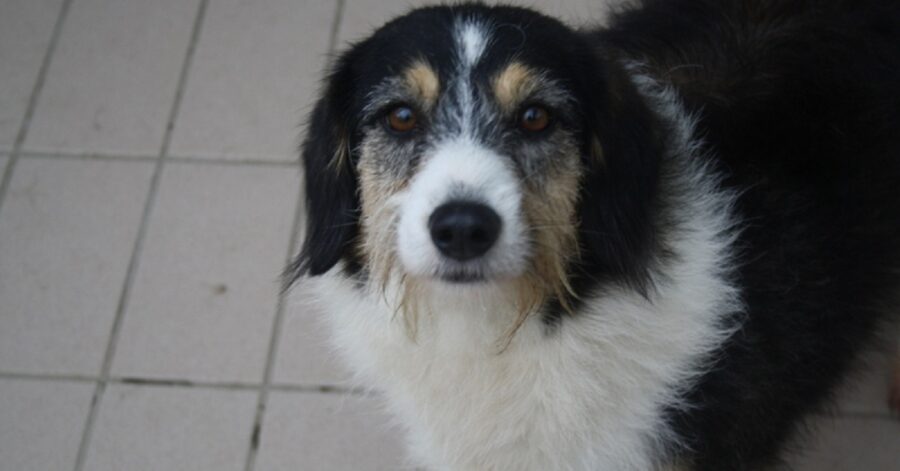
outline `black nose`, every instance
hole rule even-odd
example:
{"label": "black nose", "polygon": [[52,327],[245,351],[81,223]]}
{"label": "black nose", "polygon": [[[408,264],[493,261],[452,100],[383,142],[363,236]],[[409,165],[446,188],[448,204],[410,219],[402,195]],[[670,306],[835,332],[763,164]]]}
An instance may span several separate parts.
{"label": "black nose", "polygon": [[501,227],[501,221],[497,213],[487,206],[482,204],[466,202],[451,202],[439,206],[432,214],[429,219],[429,225],[432,241],[443,255],[461,261],[466,261],[483,255],[491,248],[498,238]]}

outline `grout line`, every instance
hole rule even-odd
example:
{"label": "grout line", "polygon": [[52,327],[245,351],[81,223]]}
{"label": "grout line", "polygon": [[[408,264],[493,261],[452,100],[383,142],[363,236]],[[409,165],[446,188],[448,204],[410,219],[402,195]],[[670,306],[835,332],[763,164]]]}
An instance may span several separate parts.
{"label": "grout line", "polygon": [[[273,322],[266,362],[264,369],[262,387],[259,392],[253,427],[252,431],[244,471],[254,471],[260,446],[260,439],[270,390],[277,389],[271,384],[284,317],[285,308],[288,293],[284,290],[280,290],[278,295],[275,314]],[[302,183],[298,188],[298,194],[285,263],[285,267],[290,263],[298,248],[300,228],[304,206],[305,196]],[[334,13],[327,49],[329,56],[333,53],[343,13],[345,0],[337,0]],[[318,392],[330,392],[332,391],[320,388]]]}
{"label": "grout line", "polygon": [[[263,382],[259,393],[250,450],[248,451],[245,471],[252,471],[255,465],[255,460],[258,448],[261,429],[269,391],[272,386],[272,377],[282,328],[284,321],[285,306],[287,301],[287,294],[284,290],[280,290],[277,300],[265,365],[263,375]],[[297,248],[304,207],[304,194],[302,185],[298,185],[298,194],[292,224],[285,265],[289,264]]]}
{"label": "grout line", "polygon": [[210,388],[232,390],[258,389],[261,385],[248,383],[232,382],[210,382],[182,379],[149,378],[131,377],[115,377],[109,379],[108,382],[120,384],[140,386],[158,386],[169,387],[192,388]]}
{"label": "grout line", "polygon": [[65,152],[45,152],[23,151],[19,156],[24,159],[43,159],[66,160],[110,161],[143,162],[156,162],[158,155],[124,155],[89,153]]}
{"label": "grout line", "polygon": [[282,160],[275,158],[262,156],[258,158],[247,155],[239,155],[229,156],[225,154],[218,156],[210,156],[183,154],[172,154],[169,159],[170,163],[186,163],[209,164],[236,165],[256,165],[279,166],[296,167],[300,165],[299,161],[294,157],[290,159]]}
{"label": "grout line", "polygon": [[140,378],[132,377],[115,377],[108,379],[107,383],[142,386],[151,386],[181,388],[212,389],[219,390],[250,390],[261,391],[265,388],[286,392],[311,393],[319,393],[366,396],[372,394],[361,388],[353,388],[335,385],[273,384],[266,385],[255,383],[201,381],[178,379]]}
{"label": "grout line", "polygon": [[267,388],[271,391],[308,393],[312,392],[319,393],[326,393],[347,395],[360,396],[376,396],[364,388],[355,388],[343,386],[331,385],[303,385],[281,384],[270,384]]}
{"label": "grout line", "polygon": [[199,0],[190,38],[178,79],[175,95],[167,120],[167,124],[142,213],[137,235],[129,261],[107,345],[101,370],[100,378],[96,385],[92,402],[83,431],[75,464],[75,471],[81,471],[84,467],[100,404],[106,388],[126,307],[128,303],[142,252],[151,214],[154,207],[164,165],[171,140],[173,130],[180,108],[183,95],[207,6],[209,0]]}
{"label": "grout line", "polygon": [[[156,378],[117,376],[110,376],[105,381],[110,384],[134,385],[139,386],[206,389],[219,390],[263,390],[264,383],[255,383],[218,381],[191,380],[176,378]],[[269,383],[267,387],[269,391],[301,393],[316,393],[375,397],[375,393],[365,388],[353,387],[334,384],[309,384]],[[53,374],[14,372],[0,372],[0,380],[21,380],[28,381],[90,383],[104,381],[101,377],[96,376],[72,374]],[[889,411],[840,409],[831,411],[813,412],[808,418],[881,420],[895,421]]]}
{"label": "grout line", "polygon": [[[166,379],[123,377],[117,377],[107,379],[107,384],[114,384],[138,386],[178,388],[187,389],[208,389],[224,391],[247,390],[260,392],[267,387],[262,384],[231,382],[212,382],[176,379]],[[267,389],[281,392],[333,394],[357,396],[366,396],[372,394],[363,389],[331,385],[272,384],[271,384]]]}
{"label": "grout line", "polygon": [[[336,9],[329,37],[328,50],[328,56],[331,57],[336,52],[338,40],[341,22],[342,23],[346,0],[337,0]],[[331,64],[326,64],[326,70],[330,65]]]}
{"label": "grout line", "polygon": [[41,63],[35,83],[30,94],[26,110],[16,136],[13,147],[9,153],[9,159],[0,178],[0,209],[2,209],[14,169],[17,163],[24,143],[26,139],[39,97],[43,89],[48,73],[49,67],[58,45],[63,26],[68,16],[72,0],[63,0],[45,53]]}
{"label": "grout line", "polygon": [[179,77],[173,104],[170,110],[164,137],[159,156],[161,161],[167,157],[171,143],[173,133],[180,110],[189,75],[190,69],[199,39],[209,0],[200,0],[194,22],[191,36]]}
{"label": "grout line", "polygon": [[[20,380],[24,381],[98,383],[145,386],[223,390],[260,390],[265,386],[261,383],[196,380],[191,380],[179,378],[156,378],[121,376],[110,376],[106,377],[74,374],[52,374],[13,372],[0,372],[0,380]],[[306,393],[317,393],[365,396],[374,394],[365,389],[332,384],[306,384],[270,383],[267,388],[271,391]]]}
{"label": "grout line", "polygon": [[[167,155],[167,164],[198,164],[216,166],[265,166],[288,167],[299,167],[300,163],[297,159],[291,160],[283,160],[266,159],[262,160],[248,159],[207,158],[195,156],[184,156]],[[157,155],[137,154],[133,155],[97,153],[59,152],[46,152],[24,151],[20,153],[22,158],[57,159],[70,159],[137,162],[155,161],[160,157]]]}
{"label": "grout line", "polygon": [[37,381],[49,381],[72,382],[94,382],[98,381],[98,378],[93,376],[72,374],[41,374],[12,372],[7,372],[3,373],[0,373],[0,379],[24,380]]}
{"label": "grout line", "polygon": [[875,411],[845,410],[838,410],[834,412],[820,412],[812,414],[810,417],[824,418],[836,420],[841,419],[874,419],[895,421],[896,419],[892,417],[890,411],[879,412]]}

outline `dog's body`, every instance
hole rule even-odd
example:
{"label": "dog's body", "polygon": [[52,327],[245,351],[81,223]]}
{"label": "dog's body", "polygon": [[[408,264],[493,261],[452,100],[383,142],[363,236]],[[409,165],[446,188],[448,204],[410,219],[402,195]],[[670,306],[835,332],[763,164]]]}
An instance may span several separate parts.
{"label": "dog's body", "polygon": [[390,407],[406,428],[413,463],[437,470],[740,470],[772,466],[803,415],[820,407],[896,303],[900,277],[900,8],[887,1],[648,1],[617,16],[607,30],[577,33],[550,19],[525,10],[467,5],[418,10],[387,25],[341,57],[314,112],[304,151],[310,219],[304,251],[290,274],[306,274],[327,313],[336,344],[365,385],[384,391]]}

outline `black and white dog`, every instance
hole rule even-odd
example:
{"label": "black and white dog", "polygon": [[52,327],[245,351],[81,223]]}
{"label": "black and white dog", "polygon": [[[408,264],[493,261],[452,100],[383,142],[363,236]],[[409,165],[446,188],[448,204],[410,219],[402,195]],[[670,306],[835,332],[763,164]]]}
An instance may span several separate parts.
{"label": "black and white dog", "polygon": [[619,11],[608,28],[581,32],[527,9],[466,4],[418,9],[387,24],[338,58],[312,115],[303,150],[308,210],[305,247],[288,274],[291,282],[304,275],[326,311],[336,345],[364,385],[380,390],[406,429],[412,464],[436,470],[737,470],[772,468],[806,414],[820,408],[893,309],[900,293],[900,2],[885,0],[647,0]]}

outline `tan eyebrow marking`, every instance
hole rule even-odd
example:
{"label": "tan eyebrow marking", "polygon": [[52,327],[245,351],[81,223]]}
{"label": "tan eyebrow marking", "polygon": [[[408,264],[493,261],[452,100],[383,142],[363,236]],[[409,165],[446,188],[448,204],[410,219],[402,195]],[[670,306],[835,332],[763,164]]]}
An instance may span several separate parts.
{"label": "tan eyebrow marking", "polygon": [[435,105],[438,98],[440,87],[440,82],[437,74],[434,69],[423,60],[417,60],[409,67],[405,71],[403,75],[406,84],[425,108],[429,109]]}
{"label": "tan eyebrow marking", "polygon": [[519,62],[510,62],[492,81],[493,89],[498,103],[505,112],[511,112],[536,89],[541,81],[540,74],[527,66]]}

